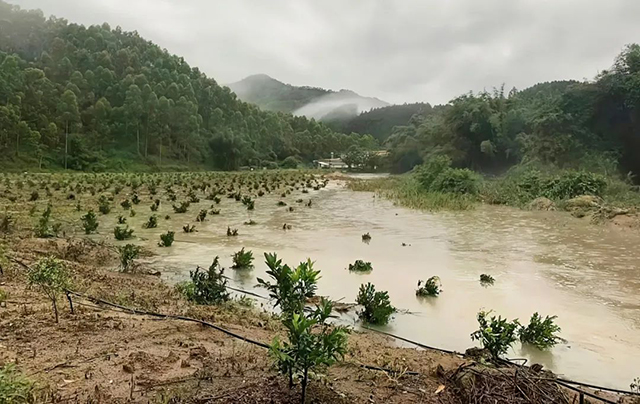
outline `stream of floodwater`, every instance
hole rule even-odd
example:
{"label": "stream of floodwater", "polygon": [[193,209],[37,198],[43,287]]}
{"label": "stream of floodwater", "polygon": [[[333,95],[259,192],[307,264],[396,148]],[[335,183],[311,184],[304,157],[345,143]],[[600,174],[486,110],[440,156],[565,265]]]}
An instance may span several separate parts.
{"label": "stream of floodwater", "polygon": [[[224,267],[231,267],[231,255],[242,247],[252,250],[256,258],[254,270],[226,270],[233,286],[253,290],[256,277],[265,277],[264,252],[275,252],[290,266],[311,257],[322,272],[318,294],[353,303],[361,283],[372,282],[380,290],[388,290],[393,306],[408,310],[411,314],[398,313],[383,330],[429,345],[462,352],[475,344],[469,334],[477,329],[476,314],[481,309],[493,310],[498,314],[527,323],[533,313],[558,316],[557,322],[562,328],[561,336],[568,341],[545,353],[516,343],[509,357],[528,359],[569,378],[610,387],[627,389],[633,378],[640,376],[640,234],[636,231],[593,225],[560,212],[533,212],[503,207],[481,206],[472,211],[427,213],[396,206],[390,201],[375,197],[372,193],[349,191],[340,182],[333,181],[323,190],[302,194],[298,191],[284,199],[295,211],[275,205],[282,199],[273,194],[257,199],[251,218],[258,224],[251,226],[243,225],[249,218],[247,210],[233,199],[223,199],[220,205],[221,215],[208,217],[206,222],[196,224],[198,233],[186,234],[178,231],[185,223],[193,221],[199,209],[209,207],[210,200],[194,204],[186,215],[173,214],[168,203],[161,205],[159,228],[144,230],[140,225],[152,213],[139,211],[137,217],[129,219],[136,229],[136,233],[158,253],[149,263],[171,282],[185,280],[197,265],[207,267],[218,254]],[[438,298],[416,298],[417,281],[434,275],[441,277],[443,291]],[[372,262],[374,270],[368,274],[351,273],[345,268],[357,259]],[[155,248],[159,235],[169,229],[176,231],[176,242],[172,248]],[[484,272],[496,278],[495,286],[482,287],[478,278]],[[226,237],[227,226],[239,229],[239,237]],[[373,236],[369,245],[361,242],[361,235],[368,232]],[[312,199],[312,207],[296,203],[297,198]],[[281,230],[284,223],[291,224],[292,230]],[[169,221],[162,219],[166,213],[172,215]]]}

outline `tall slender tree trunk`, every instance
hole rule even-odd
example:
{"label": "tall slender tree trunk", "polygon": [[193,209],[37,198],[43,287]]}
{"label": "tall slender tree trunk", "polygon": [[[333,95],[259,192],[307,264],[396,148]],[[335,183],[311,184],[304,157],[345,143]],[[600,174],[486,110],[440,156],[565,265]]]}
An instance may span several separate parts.
{"label": "tall slender tree trunk", "polygon": [[302,383],[302,396],[301,403],[304,404],[306,399],[306,391],[308,380],[308,369],[305,368]]}
{"label": "tall slender tree trunk", "polygon": [[68,145],[68,140],[69,124],[67,120],[66,124],[65,135],[65,149],[64,160],[65,170],[67,170],[68,165],[67,165]]}
{"label": "tall slender tree trunk", "polygon": [[59,318],[57,306],[56,298],[53,298],[52,300],[55,317],[56,324],[57,323],[59,323]]}

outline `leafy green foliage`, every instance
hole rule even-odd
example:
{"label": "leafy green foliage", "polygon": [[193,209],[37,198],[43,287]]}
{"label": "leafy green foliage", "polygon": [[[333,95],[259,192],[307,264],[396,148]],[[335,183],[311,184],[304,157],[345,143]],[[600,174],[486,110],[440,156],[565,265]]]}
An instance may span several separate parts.
{"label": "leafy green foliage", "polygon": [[226,289],[227,281],[223,274],[224,270],[219,263],[219,258],[215,257],[208,271],[204,271],[198,266],[195,271],[190,271],[191,282],[181,284],[178,289],[186,298],[198,304],[209,305],[219,304],[229,300],[230,296]]}
{"label": "leafy green foliage", "polygon": [[93,210],[89,210],[86,214],[81,217],[81,218],[86,235],[92,233],[96,231],[99,225],[96,214]]}
{"label": "leafy green foliage", "polygon": [[28,272],[28,281],[30,285],[34,285],[40,288],[43,293],[52,301],[56,322],[58,324],[57,296],[70,286],[70,276],[63,262],[53,257],[46,257],[39,260]]}
{"label": "leafy green foliage", "polygon": [[24,404],[34,402],[35,383],[20,373],[15,367],[15,365],[8,363],[1,367],[0,368],[0,403],[13,404]]}
{"label": "leafy green foliage", "polygon": [[500,316],[496,317],[495,316],[487,317],[491,312],[480,311],[477,315],[477,320],[479,324],[479,329],[475,331],[471,334],[471,339],[480,341],[483,347],[489,351],[493,357],[497,359],[502,355],[506,353],[517,339],[516,332],[520,324],[517,320],[510,322]]}
{"label": "leafy green foliage", "polygon": [[486,286],[491,285],[493,285],[495,281],[494,277],[488,274],[481,274],[480,276],[480,280],[481,284]]}
{"label": "leafy green foliage", "polygon": [[136,260],[140,255],[141,247],[131,244],[126,244],[126,245],[118,247],[119,256],[120,260],[120,268],[122,272],[128,272],[132,269],[135,258]]}
{"label": "leafy green foliage", "polygon": [[441,284],[440,280],[438,276],[433,276],[428,278],[426,282],[422,281],[423,280],[418,281],[418,288],[416,291],[416,296],[438,296],[441,291]]}
{"label": "leafy green foliage", "polygon": [[160,235],[160,240],[161,240],[158,244],[158,246],[163,247],[169,247],[173,244],[175,236],[175,232],[171,231],[169,231],[165,233]]}
{"label": "leafy green foliage", "polygon": [[245,251],[244,246],[241,250],[234,253],[233,258],[233,264],[232,268],[237,269],[249,268],[253,266],[252,263],[254,259],[252,251]]}
{"label": "leafy green foliage", "polygon": [[118,226],[114,227],[114,236],[116,240],[122,240],[131,239],[133,236],[134,230],[130,229],[128,225],[123,226],[125,227]]}
{"label": "leafy green foliage", "polygon": [[547,316],[543,319],[537,312],[532,315],[529,324],[525,327],[523,326],[518,329],[518,335],[521,341],[521,342],[530,344],[543,350],[554,346],[562,339],[556,335],[562,330],[554,321],[558,316]]}
{"label": "leafy green foliage", "polygon": [[348,266],[349,271],[362,272],[369,272],[373,270],[371,262],[365,262],[362,260],[356,260],[353,264],[349,264],[349,268]]}
{"label": "leafy green foliage", "polygon": [[302,313],[306,300],[315,296],[317,289],[317,282],[320,278],[320,271],[313,269],[313,263],[310,259],[305,262],[300,263],[296,268],[292,268],[285,264],[282,264],[282,260],[277,258],[276,254],[264,253],[265,261],[269,269],[266,273],[276,282],[274,283],[257,278],[258,285],[268,290],[270,298],[275,301],[275,306],[280,308],[285,317],[290,317],[295,313]]}
{"label": "leafy green foliage", "polygon": [[59,224],[53,224],[51,219],[52,211],[52,206],[49,204],[39,219],[37,224],[34,229],[35,236],[39,238],[48,238],[56,236],[60,227]]}
{"label": "leafy green foliage", "polygon": [[196,231],[196,226],[194,225],[187,224],[183,226],[183,232],[186,233],[191,233]]}
{"label": "leafy green foliage", "polygon": [[363,310],[358,313],[359,317],[364,321],[371,324],[382,325],[387,324],[391,316],[396,310],[390,303],[388,292],[384,291],[376,291],[374,285],[370,283],[361,285],[356,300],[359,305],[363,306]]}
{"label": "leafy green foliage", "polygon": [[226,232],[227,236],[232,237],[238,236],[239,234],[238,229],[232,229],[229,227],[228,227]]}
{"label": "leafy green foliage", "polygon": [[343,358],[347,350],[348,329],[342,326],[332,327],[326,321],[331,317],[332,303],[323,298],[314,311],[308,314],[303,311],[294,313],[290,316],[283,319],[283,324],[287,330],[288,340],[282,343],[276,336],[270,348],[270,352],[276,363],[278,370],[289,378],[291,388],[294,376],[301,379],[302,391],[301,403],[305,403],[306,391],[310,372],[319,373]]}
{"label": "leafy green foliage", "polygon": [[206,219],[207,213],[208,213],[206,209],[202,209],[199,213],[195,221],[202,222]]}
{"label": "leafy green foliage", "polygon": [[190,202],[188,201],[184,201],[179,205],[178,206],[174,205],[173,206],[174,213],[186,213],[190,204]]}

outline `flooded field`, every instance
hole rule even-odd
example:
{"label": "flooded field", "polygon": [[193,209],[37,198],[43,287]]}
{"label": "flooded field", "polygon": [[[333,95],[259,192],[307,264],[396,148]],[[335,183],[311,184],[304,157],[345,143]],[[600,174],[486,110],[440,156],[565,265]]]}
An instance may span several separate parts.
{"label": "flooded field", "polygon": [[[231,267],[231,255],[242,247],[253,250],[256,260],[254,270],[226,270],[234,287],[255,289],[256,277],[266,276],[262,252],[275,252],[290,265],[311,258],[322,272],[318,293],[347,302],[354,302],[360,283],[372,282],[380,289],[389,291],[392,303],[410,314],[398,313],[383,330],[433,346],[460,351],[474,345],[468,335],[477,328],[476,313],[481,309],[491,310],[510,319],[519,318],[525,323],[535,311],[543,315],[557,315],[562,337],[568,340],[546,353],[516,344],[509,358],[527,358],[569,378],[624,389],[640,371],[640,253],[640,235],[631,231],[592,225],[561,213],[520,211],[515,209],[485,206],[472,211],[449,213],[425,213],[398,207],[369,193],[348,191],[340,182],[332,181],[326,188],[306,194],[296,191],[284,198],[271,194],[257,199],[255,212],[250,213],[238,202],[224,197],[219,206],[221,214],[196,224],[198,232],[187,234],[175,230],[192,221],[199,209],[209,207],[210,200],[193,204],[187,215],[174,215],[168,203],[161,205],[158,215],[172,214],[170,220],[161,219],[158,228],[146,230],[140,227],[151,213],[141,208],[137,217],[128,219],[138,237],[158,254],[148,261],[170,282],[185,280],[197,265],[207,266],[218,254],[224,267]],[[441,278],[444,292],[437,298],[416,298],[415,292],[417,281],[435,275]],[[374,269],[368,274],[351,273],[345,268],[357,259],[371,261]],[[176,242],[172,248],[156,248],[159,235],[169,229],[176,231]],[[496,279],[494,287],[481,287],[478,277],[486,272]],[[103,217],[106,230],[115,224],[115,215]],[[226,237],[227,226],[239,229],[239,237]],[[368,232],[373,236],[369,245],[362,242],[361,235]],[[294,208],[293,212],[277,204],[281,199]],[[352,314],[342,319],[356,325],[356,316]],[[257,225],[242,225],[251,218]],[[281,229],[285,223],[293,227],[289,230]],[[304,197],[304,203],[294,202]],[[304,206],[311,199],[311,207]]]}

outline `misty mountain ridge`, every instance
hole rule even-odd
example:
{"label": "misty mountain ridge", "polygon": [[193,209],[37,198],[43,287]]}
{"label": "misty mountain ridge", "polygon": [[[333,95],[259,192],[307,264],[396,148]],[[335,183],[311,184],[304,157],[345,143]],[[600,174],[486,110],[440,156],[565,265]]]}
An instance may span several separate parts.
{"label": "misty mountain ridge", "polygon": [[302,86],[295,86],[281,82],[265,74],[256,74],[234,83],[227,85],[237,95],[240,100],[258,105],[262,110],[286,112],[321,120],[338,116],[345,118],[352,117],[375,108],[385,107],[391,104],[377,98],[361,96],[353,91],[345,89],[334,91],[316,87]]}

